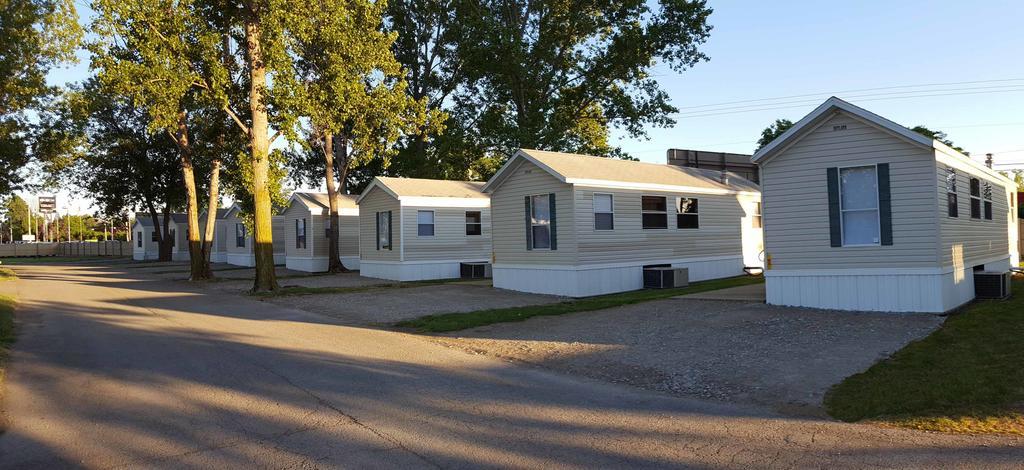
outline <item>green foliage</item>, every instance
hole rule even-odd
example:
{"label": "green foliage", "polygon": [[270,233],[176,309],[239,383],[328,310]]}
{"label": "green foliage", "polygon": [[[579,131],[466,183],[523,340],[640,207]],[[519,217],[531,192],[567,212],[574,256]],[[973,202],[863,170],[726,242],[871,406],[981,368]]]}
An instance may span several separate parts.
{"label": "green foliage", "polygon": [[27,203],[21,197],[13,195],[4,202],[5,223],[7,230],[11,231],[14,240],[20,240],[22,235],[28,233],[31,224],[29,219],[30,215],[30,209]]}
{"label": "green foliage", "polygon": [[30,114],[46,107],[49,98],[56,94],[56,88],[46,85],[46,74],[60,63],[75,61],[74,52],[81,35],[73,0],[10,0],[0,3],[0,72],[0,122],[0,194],[5,194],[18,187],[24,181],[22,169],[33,156],[30,150],[34,142],[35,127],[29,118]]}
{"label": "green foliage", "polygon": [[969,156],[969,152],[965,151],[962,147],[956,146],[952,141],[948,139],[948,134],[942,131],[933,130],[921,125],[911,128],[911,130],[934,140],[937,140],[959,152]]}
{"label": "green foliage", "polygon": [[770,143],[791,128],[794,124],[793,122],[787,119],[777,119],[775,122],[763,130],[757,144],[757,148],[755,151],[759,150]]}

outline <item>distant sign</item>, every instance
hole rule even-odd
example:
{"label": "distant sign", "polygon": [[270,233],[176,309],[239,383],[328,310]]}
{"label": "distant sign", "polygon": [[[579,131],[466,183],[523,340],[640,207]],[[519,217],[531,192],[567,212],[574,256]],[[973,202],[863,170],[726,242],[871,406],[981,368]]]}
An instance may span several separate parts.
{"label": "distant sign", "polygon": [[22,241],[25,242],[32,242],[36,241],[36,237],[35,235],[27,234],[22,234]]}
{"label": "distant sign", "polygon": [[55,212],[56,208],[56,200],[55,196],[39,196],[38,199],[39,211],[43,213],[51,213]]}

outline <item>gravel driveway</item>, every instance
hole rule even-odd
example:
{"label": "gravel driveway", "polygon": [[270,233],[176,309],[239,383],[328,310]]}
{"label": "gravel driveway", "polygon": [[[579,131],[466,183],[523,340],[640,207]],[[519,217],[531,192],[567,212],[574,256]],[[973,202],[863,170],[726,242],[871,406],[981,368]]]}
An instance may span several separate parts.
{"label": "gravel driveway", "polygon": [[686,396],[762,404],[793,413],[816,413],[826,390],[834,383],[863,370],[913,340],[926,336],[940,325],[944,318],[925,314],[895,314],[857,313],[771,306],[758,303],[680,299],[669,299],[593,312],[530,319],[525,322],[490,325],[432,338],[447,346],[600,379]]}
{"label": "gravel driveway", "polygon": [[474,283],[450,283],[417,287],[384,287],[365,291],[337,294],[321,294],[274,297],[265,301],[333,317],[347,324],[366,325],[391,323],[432,314],[455,312],[466,312],[486,309],[534,305],[558,302],[564,299],[559,297],[524,293],[500,289]]}

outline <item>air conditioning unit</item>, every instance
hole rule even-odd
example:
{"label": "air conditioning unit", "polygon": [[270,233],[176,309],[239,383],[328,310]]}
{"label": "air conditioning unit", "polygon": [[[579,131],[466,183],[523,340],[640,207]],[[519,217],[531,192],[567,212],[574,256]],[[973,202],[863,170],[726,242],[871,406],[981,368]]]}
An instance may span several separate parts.
{"label": "air conditioning unit", "polygon": [[1011,290],[1011,284],[1012,272],[999,272],[981,271],[974,273],[974,285],[976,298],[983,299],[1004,299],[1010,296]]}
{"label": "air conditioning unit", "polygon": [[688,268],[675,268],[667,266],[657,266],[653,267],[643,267],[643,284],[644,288],[652,288],[661,289],[679,287],[684,287],[688,285]]}
{"label": "air conditioning unit", "polygon": [[466,279],[478,279],[491,278],[491,267],[490,263],[484,262],[464,262],[460,264],[460,277]]}

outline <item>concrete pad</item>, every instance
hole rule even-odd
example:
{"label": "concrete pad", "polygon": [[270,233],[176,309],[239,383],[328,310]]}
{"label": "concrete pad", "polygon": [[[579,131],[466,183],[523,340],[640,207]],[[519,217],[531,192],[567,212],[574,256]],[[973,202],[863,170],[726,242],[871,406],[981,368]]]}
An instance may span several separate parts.
{"label": "concrete pad", "polygon": [[759,283],[704,292],[679,296],[673,298],[680,299],[711,300],[754,302],[764,303],[766,300],[766,289],[764,283]]}

